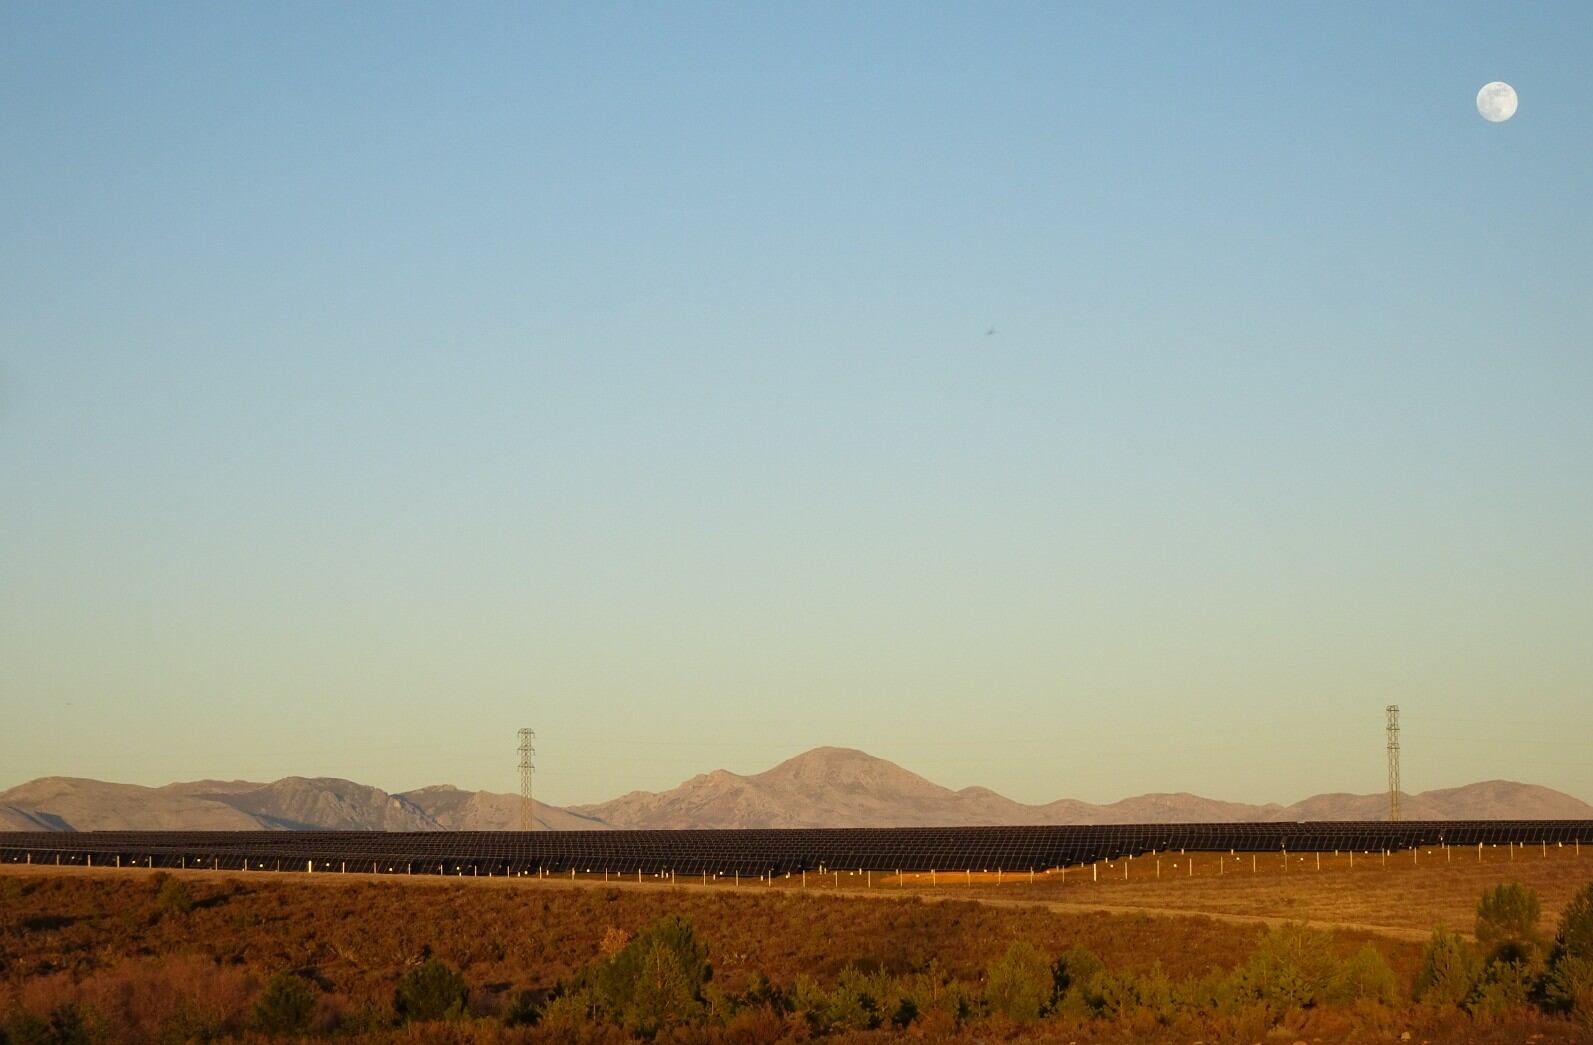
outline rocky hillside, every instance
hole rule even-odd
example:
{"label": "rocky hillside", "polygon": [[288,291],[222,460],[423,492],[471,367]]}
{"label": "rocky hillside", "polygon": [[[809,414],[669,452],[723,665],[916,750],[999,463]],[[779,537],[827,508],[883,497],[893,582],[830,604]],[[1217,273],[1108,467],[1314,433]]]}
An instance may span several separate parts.
{"label": "rocky hillside", "polygon": [[952,791],[887,761],[856,750],[828,747],[811,750],[759,774],[743,776],[722,770],[698,776],[667,792],[635,792],[601,804],[573,807],[577,811],[625,828],[884,826],[939,826],[1226,821],[1271,819],[1285,808],[1221,802],[1186,794],[1152,794],[1102,806],[1066,799],[1044,805],[1025,805],[981,786]]}
{"label": "rocky hillside", "polygon": [[[1323,794],[1289,805],[1222,802],[1187,793],[1149,794],[1101,806],[1068,799],[1041,805],[1025,805],[978,786],[954,791],[864,752],[840,748],[817,748],[759,774],[743,776],[722,770],[698,776],[667,792],[634,792],[604,803],[572,807],[572,811],[595,817],[621,828],[714,828],[1145,823],[1323,820],[1378,820],[1387,816],[1387,795]],[[1406,819],[1593,819],[1593,806],[1552,789],[1502,780],[1406,796],[1402,811]]]}
{"label": "rocky hillside", "polygon": [[256,830],[268,825],[248,812],[205,798],[160,789],[77,778],[43,777],[0,793],[0,805],[60,830]]}
{"label": "rocky hillside", "polygon": [[[472,792],[446,785],[438,785],[407,792],[397,796],[413,804],[444,830],[490,831],[519,830],[520,816],[520,796],[481,791]],[[610,826],[602,821],[537,801],[534,805],[536,830],[603,830]]]}
{"label": "rocky hillside", "polygon": [[[0,793],[0,830],[382,830],[387,831],[498,830],[511,828],[517,818],[518,797],[440,787],[399,795],[343,779],[290,777],[270,783],[242,781],[195,781],[153,788],[83,779],[54,777],[38,779]],[[554,807],[538,804],[538,827],[549,830],[604,826]]]}
{"label": "rocky hillside", "polygon": [[572,807],[573,811],[601,819],[619,828],[916,826],[1035,822],[1024,818],[1029,808],[981,787],[954,792],[885,760],[854,750],[830,747],[814,749],[758,774],[743,776],[720,769],[698,776],[667,792],[634,792],[602,804]]}
{"label": "rocky hillside", "polygon": [[[1186,793],[1149,794],[1101,805],[1065,799],[1041,805],[1022,804],[983,787],[950,790],[885,760],[855,750],[829,747],[808,751],[761,773],[742,775],[718,769],[663,792],[634,792],[604,803],[566,808],[536,803],[537,830],[939,826],[1325,820],[1377,820],[1386,817],[1386,795],[1323,794],[1290,805],[1230,803]],[[514,831],[519,825],[519,796],[439,785],[396,794],[342,779],[290,777],[270,783],[206,780],[154,788],[50,776],[0,792],[0,831],[40,830],[167,829],[212,830],[309,829],[416,831],[441,830]],[[1406,819],[1593,819],[1593,806],[1556,790],[1506,781],[1491,781],[1405,796],[1402,810]]]}
{"label": "rocky hillside", "polygon": [[438,824],[423,810],[401,796],[342,779],[289,777],[265,785],[233,782],[216,787],[210,782],[169,785],[161,791],[214,802],[255,817],[268,827],[292,830],[317,829],[402,831],[438,830]]}

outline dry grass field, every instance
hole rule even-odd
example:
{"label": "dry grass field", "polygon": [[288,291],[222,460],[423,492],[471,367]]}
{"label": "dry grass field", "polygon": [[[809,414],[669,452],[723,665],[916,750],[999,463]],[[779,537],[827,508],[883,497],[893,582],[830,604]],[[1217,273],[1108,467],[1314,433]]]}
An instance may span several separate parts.
{"label": "dry grass field", "polygon": [[[908,1033],[933,1040],[1195,1041],[1362,1040],[1565,1042],[1593,1040],[1586,1023],[1524,1009],[1481,1018],[1409,1004],[1426,936],[1439,923],[1469,932],[1482,890],[1516,880],[1538,891],[1549,931],[1566,900],[1593,878],[1593,854],[1551,850],[1430,853],[1358,856],[1291,854],[1286,871],[1280,854],[1195,855],[1152,857],[1038,876],[936,874],[935,879],[835,873],[763,882],[728,879],[508,879],[117,870],[0,867],[0,1042],[8,1012],[44,1015],[69,1002],[100,1014],[102,1037],[22,1040],[174,1041],[257,1036],[251,1016],[271,975],[286,970],[314,985],[315,1031],[352,1040],[566,1040],[550,1025],[514,1028],[506,1023],[520,997],[545,998],[665,914],[686,917],[711,956],[713,990],[729,1011],[770,984],[785,985],[784,1006],[697,1027],[678,1040],[776,1041],[822,1033],[843,1040]],[[1333,961],[1345,962],[1370,944],[1393,975],[1387,1000],[1286,1014],[1261,1006],[1206,1020],[1137,1002],[1116,1019],[1008,1025],[982,1000],[995,968],[1017,943],[1051,960],[1076,947],[1087,948],[1126,983],[1170,984],[1175,993],[1231,975],[1265,945],[1270,925],[1305,920],[1327,931],[1319,938]],[[937,977],[969,998],[967,1016],[927,1013],[898,1029],[804,1022],[793,1013],[860,974],[903,983]],[[429,957],[458,971],[470,988],[467,1021],[425,1031],[394,1023],[394,984]],[[182,883],[183,902],[169,900],[173,882]]]}
{"label": "dry grass field", "polygon": [[[562,873],[548,878],[472,879],[421,877],[405,879],[421,885],[464,882],[486,887],[605,886],[632,889],[677,888],[723,892],[786,892],[886,897],[911,896],[939,899],[972,899],[1007,906],[1020,903],[1116,913],[1191,914],[1264,925],[1297,921],[1406,939],[1424,939],[1437,925],[1469,933],[1478,897],[1483,890],[1510,881],[1529,886],[1539,894],[1546,923],[1556,919],[1564,903],[1593,877],[1593,848],[1530,845],[1519,848],[1431,848],[1391,853],[1166,853],[1032,874],[958,871],[891,873],[838,870],[776,877],[767,883],[751,877],[681,875],[671,881],[649,876]],[[319,875],[313,880],[322,885],[343,876]]]}
{"label": "dry grass field", "polygon": [[[802,889],[658,884],[558,879],[487,879],[273,873],[187,872],[196,907],[181,918],[162,917],[150,883],[159,871],[0,867],[8,930],[0,957],[6,973],[88,968],[108,954],[190,953],[233,963],[340,971],[355,994],[368,973],[383,975],[402,968],[424,950],[477,970],[486,980],[549,987],[598,956],[607,930],[632,931],[660,913],[683,913],[712,943],[717,978],[730,990],[758,971],[780,981],[805,975],[829,979],[849,963],[901,972],[937,960],[954,975],[973,978],[1014,939],[1025,939],[1050,952],[1081,943],[1115,966],[1135,967],[1159,960],[1175,978],[1230,966],[1252,946],[1263,930],[1202,917],[1167,918],[986,904],[973,897],[863,896]],[[1416,946],[1404,945],[1402,957],[1413,963]],[[1366,934],[1345,934],[1346,946]]]}
{"label": "dry grass field", "polygon": [[[1266,920],[1306,920],[1317,924],[1384,928],[1392,935],[1427,934],[1438,924],[1469,933],[1478,897],[1484,889],[1513,880],[1534,888],[1540,896],[1546,923],[1556,919],[1566,900],[1593,878],[1593,849],[1528,846],[1512,854],[1503,849],[1453,849],[1424,849],[1416,853],[1368,854],[1349,854],[1288,854],[1270,853],[1222,855],[1171,853],[1041,875],[1031,887],[1027,875],[1004,876],[999,886],[995,875],[938,874],[938,887],[930,889],[926,876],[907,876],[907,890],[1116,909],[1198,913]],[[893,878],[875,877],[875,888],[899,888]]]}

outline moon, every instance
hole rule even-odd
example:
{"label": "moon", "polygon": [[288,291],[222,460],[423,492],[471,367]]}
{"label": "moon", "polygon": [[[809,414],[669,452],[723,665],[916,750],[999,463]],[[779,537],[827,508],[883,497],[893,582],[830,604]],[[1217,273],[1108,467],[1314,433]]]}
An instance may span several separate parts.
{"label": "moon", "polygon": [[1514,89],[1507,83],[1496,81],[1484,85],[1479,91],[1476,97],[1476,106],[1479,113],[1484,119],[1492,123],[1501,123],[1510,119],[1515,115],[1518,107],[1518,97]]}

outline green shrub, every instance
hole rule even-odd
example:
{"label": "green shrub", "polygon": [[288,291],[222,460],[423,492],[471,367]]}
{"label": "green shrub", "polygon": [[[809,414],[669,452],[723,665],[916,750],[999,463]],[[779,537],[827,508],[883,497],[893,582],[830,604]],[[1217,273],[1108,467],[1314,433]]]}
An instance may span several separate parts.
{"label": "green shrub", "polygon": [[883,985],[851,964],[841,971],[834,989],[830,992],[824,1015],[827,1028],[840,1031],[858,1031],[874,1029],[882,1022],[880,997]]}
{"label": "green shrub", "polygon": [[13,1013],[0,1024],[0,1045],[28,1045],[45,1040],[45,1022],[31,1013],[19,1012]]}
{"label": "green shrub", "polygon": [[1483,892],[1477,907],[1475,934],[1485,956],[1475,980],[1474,988],[1463,1004],[1473,1015],[1492,1016],[1524,1008],[1538,995],[1544,971],[1539,930],[1540,906],[1537,892],[1518,883],[1506,883]]}
{"label": "green shrub", "polygon": [[1080,946],[1075,946],[1059,957],[1052,967],[1053,991],[1053,1007],[1075,1017],[1088,1017],[1100,1011],[1104,1000],[1101,991],[1101,983],[1106,974],[1106,965],[1094,953]]}
{"label": "green shrub", "polygon": [[559,995],[542,1006],[537,1024],[540,1030],[552,1036],[547,1040],[578,1040],[591,1036],[593,1029],[591,1025],[599,1017],[591,995],[583,990]]}
{"label": "green shrub", "polygon": [[1137,1007],[1138,998],[1132,976],[1108,972],[1103,974],[1094,982],[1095,992],[1089,1009],[1107,1019],[1115,1021],[1123,1020]]}
{"label": "green shrub", "polygon": [[1250,957],[1235,971],[1236,993],[1242,998],[1248,998],[1280,1010],[1311,1008],[1321,1004],[1330,998],[1340,968],[1332,952],[1331,938],[1325,933],[1295,922],[1269,930]]}
{"label": "green shrub", "polygon": [[905,977],[893,984],[893,1021],[915,1022],[931,1017],[954,1024],[969,1017],[974,1009],[973,1000],[968,986],[951,978],[936,961],[932,959],[924,969]]}
{"label": "green shrub", "polygon": [[1543,967],[1539,960],[1523,961],[1493,961],[1486,964],[1474,990],[1466,1003],[1467,1010],[1475,1015],[1498,1015],[1527,1007],[1537,992],[1542,979]]}
{"label": "green shrub", "polygon": [[159,1024],[159,1038],[161,1042],[209,1042],[219,1040],[224,1034],[223,1017],[195,998],[179,998],[170,1014]]}
{"label": "green shrub", "polygon": [[1327,999],[1338,1004],[1365,1002],[1393,1005],[1399,1000],[1396,976],[1381,951],[1375,946],[1369,943],[1364,945],[1351,957],[1339,963],[1334,973]]}
{"label": "green shrub", "polygon": [[1469,999],[1481,977],[1482,964],[1470,945],[1456,934],[1439,927],[1425,946],[1415,984],[1415,999],[1433,1005],[1450,1007],[1462,1005]]}
{"label": "green shrub", "polygon": [[257,1029],[268,1035],[296,1035],[304,1033],[308,1029],[315,1005],[315,991],[303,978],[286,971],[281,971],[272,976],[254,1009],[254,1022]]}
{"label": "green shrub", "polygon": [[49,1021],[51,1033],[51,1040],[54,1045],[89,1045],[94,1036],[90,1031],[87,1017],[83,1009],[75,1002],[65,1002],[52,1009]]}
{"label": "green shrub", "polygon": [[0,1028],[0,1042],[4,1045],[47,1045],[51,1042],[49,1025],[45,1020],[24,1011],[17,1011]]}
{"label": "green shrub", "polygon": [[890,1022],[893,1028],[904,1029],[911,1025],[920,1015],[916,1002],[912,996],[905,994],[899,994],[891,1007]]}
{"label": "green shrub", "polygon": [[1572,957],[1593,960],[1593,883],[1589,883],[1576,894],[1563,910],[1559,920],[1556,938],[1556,951]]}
{"label": "green shrub", "polygon": [[458,1018],[464,1015],[468,996],[468,987],[460,975],[438,959],[429,959],[405,973],[395,992],[395,1012],[406,1021],[423,1022]]}
{"label": "green shrub", "polygon": [[17,1012],[0,1030],[0,1042],[8,1042],[12,1045],[89,1045],[93,1039],[84,1012],[76,1003],[67,1002],[56,1006],[47,1019],[42,1019],[25,1012]]}
{"label": "green shrub", "polygon": [[1593,959],[1565,954],[1557,957],[1550,967],[1543,983],[1543,997],[1550,1007],[1559,1011],[1573,1014],[1585,1021],[1593,1021]]}
{"label": "green shrub", "polygon": [[1539,946],[1538,925],[1540,914],[1539,898],[1534,890],[1513,882],[1500,885],[1483,893],[1478,903],[1474,934],[1485,952],[1513,955],[1535,950]]}
{"label": "green shrub", "polygon": [[1101,1016],[1114,1021],[1149,1022],[1153,1025],[1171,1023],[1176,1011],[1175,995],[1171,982],[1158,961],[1142,973],[1104,974],[1096,981],[1097,1001],[1095,1008]]}
{"label": "green shrub", "polygon": [[194,900],[188,886],[183,881],[168,876],[158,889],[156,899],[159,907],[164,913],[186,914],[194,908]]}
{"label": "green shrub", "polygon": [[594,1001],[604,1016],[635,1034],[651,1037],[663,1028],[699,1022],[704,1012],[702,989],[712,976],[706,947],[697,940],[690,922],[677,915],[665,917],[645,928],[616,953],[596,967],[591,979]]}
{"label": "green shrub", "polygon": [[[1186,981],[1178,986],[1176,998],[1178,1004],[1192,1011],[1215,1015],[1232,1014],[1242,1007],[1233,975],[1225,970],[1214,969],[1199,977]],[[1247,996],[1242,1004],[1254,1004]]]}
{"label": "green shrub", "polygon": [[1039,1019],[1051,1005],[1054,987],[1052,965],[1036,948],[1024,941],[1016,941],[1010,945],[1004,956],[988,968],[986,998],[993,1012],[1001,1013],[1016,1022],[1029,1022]]}
{"label": "green shrub", "polygon": [[1175,994],[1171,980],[1165,972],[1159,960],[1155,960],[1149,968],[1135,978],[1134,984],[1137,1003],[1139,1008],[1159,1023],[1166,1024],[1171,1022],[1176,1012]]}
{"label": "green shrub", "polygon": [[392,1014],[390,1009],[368,1000],[354,1005],[338,1013],[335,1026],[338,1037],[362,1040],[392,1032]]}
{"label": "green shrub", "polygon": [[710,982],[702,986],[703,1017],[707,1023],[717,1026],[725,1026],[742,1010],[742,1004],[740,996],[724,990],[714,983]]}
{"label": "green shrub", "polygon": [[515,994],[502,1017],[505,1025],[513,1027],[535,1025],[540,1021],[544,1009],[554,996],[550,992],[543,990],[522,989]]}
{"label": "green shrub", "polygon": [[828,1029],[829,997],[811,976],[798,975],[787,995],[790,1011],[805,1022],[809,1030],[815,1033],[823,1033]]}
{"label": "green shrub", "polygon": [[790,1011],[790,1006],[783,990],[775,984],[762,972],[754,972],[749,980],[747,988],[739,999],[742,1008],[768,1008],[778,1013]]}

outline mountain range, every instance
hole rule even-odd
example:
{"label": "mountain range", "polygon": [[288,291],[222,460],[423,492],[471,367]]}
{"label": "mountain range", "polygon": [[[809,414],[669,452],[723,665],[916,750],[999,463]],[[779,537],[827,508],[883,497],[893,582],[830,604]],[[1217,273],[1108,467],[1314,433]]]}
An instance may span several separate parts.
{"label": "mountain range", "polygon": [[[540,830],[937,826],[1329,820],[1376,820],[1386,816],[1386,794],[1322,794],[1288,805],[1231,803],[1185,793],[1150,793],[1101,806],[1067,798],[1040,805],[1022,804],[983,787],[947,789],[888,761],[855,750],[829,747],[810,750],[761,773],[742,775],[721,769],[691,778],[668,792],[633,792],[607,802],[564,808],[536,803],[536,827]],[[204,780],[155,788],[77,778],[45,777],[0,792],[0,831],[75,830],[515,830],[519,820],[519,796],[438,785],[395,794],[343,779],[289,777],[269,783]],[[1486,782],[1401,796],[1405,819],[1593,819],[1593,806],[1551,788],[1505,781]]]}

